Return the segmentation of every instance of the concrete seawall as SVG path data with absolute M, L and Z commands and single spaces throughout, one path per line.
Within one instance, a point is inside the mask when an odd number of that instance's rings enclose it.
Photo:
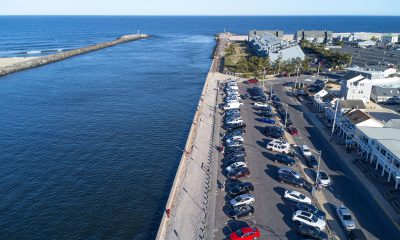
M 219 164 L 215 160 L 218 153 L 215 145 L 217 136 L 215 122 L 215 116 L 217 105 L 219 70 L 221 41 L 218 41 L 211 67 L 206 79 L 204 86 L 192 124 L 181 160 L 170 193 L 160 225 L 156 239 L 161 240 L 168 239 L 210 239 L 210 226 L 213 226 L 211 216 L 216 212 L 212 208 L 215 204 L 214 194 L 216 185 L 216 176 L 214 169 Z
M 132 35 L 125 35 L 112 41 L 100 43 L 93 45 L 81 48 L 59 53 L 36 58 L 34 59 L 13 64 L 0 68 L 0 76 L 3 76 L 12 73 L 32 68 L 59 61 L 75 56 L 86 53 L 94 51 L 113 46 L 119 44 L 123 43 L 137 40 L 145 38 L 149 38 L 150 36 L 146 34 L 134 34 Z

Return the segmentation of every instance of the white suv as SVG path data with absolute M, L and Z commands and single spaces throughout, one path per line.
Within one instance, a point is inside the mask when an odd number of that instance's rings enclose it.
M 273 140 L 268 143 L 271 143 L 278 144 L 290 146 L 291 145 L 287 142 L 283 140 L 279 139 L 273 139 Z
M 305 211 L 299 210 L 293 214 L 292 219 L 295 223 L 308 225 L 309 226 L 319 228 L 320 230 L 324 230 L 326 227 L 326 222 L 311 213 Z
M 281 144 L 271 142 L 267 144 L 266 149 L 270 151 L 278 152 L 283 154 L 287 154 L 291 151 L 291 147 L 287 145 Z

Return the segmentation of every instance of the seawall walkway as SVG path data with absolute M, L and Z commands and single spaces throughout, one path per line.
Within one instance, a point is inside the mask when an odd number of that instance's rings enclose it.
M 112 41 L 100 43 L 93 45 L 64 52 L 58 53 L 36 58 L 29 60 L 9 65 L 4 67 L 0 67 L 0 76 L 3 76 L 12 73 L 32 68 L 59 61 L 75 56 L 86 53 L 94 51 L 113 46 L 119 44 L 146 38 L 149 38 L 150 36 L 146 34 L 134 34 L 132 35 L 125 35 L 116 39 Z
M 216 117 L 218 90 L 218 84 L 219 80 L 223 80 L 223 75 L 219 73 L 220 69 L 220 63 L 225 44 L 223 40 L 218 39 L 211 67 L 206 79 L 204 86 L 192 124 L 185 147 L 170 193 L 160 225 L 156 239 L 160 240 L 181 239 L 209 239 L 212 234 L 212 229 L 215 211 L 215 193 L 217 185 L 216 182 L 216 171 L 218 164 L 217 158 L 218 128 L 216 125 Z

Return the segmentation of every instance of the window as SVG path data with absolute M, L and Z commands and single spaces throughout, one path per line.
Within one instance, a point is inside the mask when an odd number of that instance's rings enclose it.
M 361 90 L 360 89 L 359 94 L 363 94 L 363 91 Z

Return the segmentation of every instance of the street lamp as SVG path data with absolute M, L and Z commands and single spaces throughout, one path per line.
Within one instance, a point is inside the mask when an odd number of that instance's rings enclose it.
M 318 154 L 318 160 L 317 173 L 315 179 L 315 184 L 317 184 L 319 171 L 320 171 L 320 163 L 321 159 L 322 151 L 318 150 L 310 149 L 310 151 L 315 153 Z

